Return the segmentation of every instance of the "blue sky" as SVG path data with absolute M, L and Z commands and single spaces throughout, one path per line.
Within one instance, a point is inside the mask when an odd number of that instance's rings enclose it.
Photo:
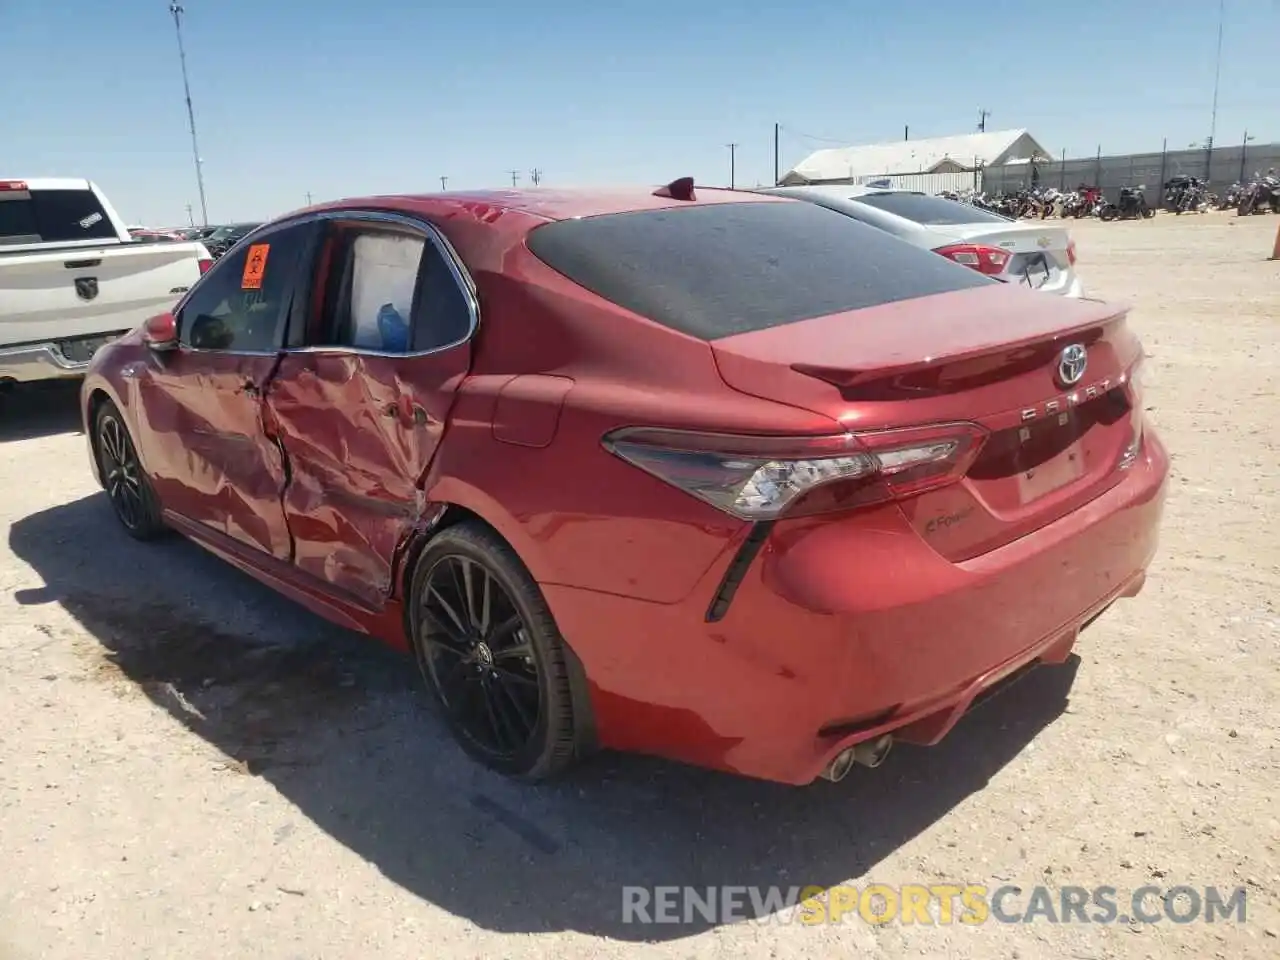
M 522 0 L 185 0 L 184 31 L 211 221 L 268 217 L 320 199 L 380 192 L 437 190 L 445 175 L 450 189 L 505 185 L 539 167 L 545 185 L 662 182 L 685 174 L 705 183 L 728 183 L 730 142 L 736 142 L 738 185 L 770 182 L 773 175 L 773 125 L 780 122 L 783 171 L 815 148 L 898 139 L 908 124 L 913 138 L 968 132 L 982 107 L 992 111 L 987 129 L 1025 127 L 1051 151 L 1077 155 L 1159 149 L 1163 138 L 1179 149 L 1208 135 L 1216 42 L 1217 0 L 1073 0 L 1069 5 L 1005 0 L 876 3 L 797 1 L 754 5 L 713 0 Z M 183 222 L 197 195 L 173 24 L 165 0 L 0 0 L 0 176 L 90 176 L 108 192 L 126 219 L 156 225 Z M 1280 77 L 1275 70 L 1280 0 L 1228 0 L 1216 139 L 1237 144 L 1246 128 L 1262 142 L 1280 139 Z

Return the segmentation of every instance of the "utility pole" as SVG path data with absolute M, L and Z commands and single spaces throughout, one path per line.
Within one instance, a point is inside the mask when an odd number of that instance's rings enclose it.
M 1225 7 L 1225 0 L 1220 0 L 1219 7 L 1215 72 L 1211 116 L 1211 124 L 1209 136 L 1206 142 L 1206 161 L 1205 180 L 1207 184 L 1211 179 L 1211 172 L 1212 154 L 1218 108 L 1219 86 L 1222 50 Z
M 978 132 L 985 132 L 986 118 L 991 116 L 991 112 L 981 107 L 979 113 Z
M 730 154 L 730 190 L 735 189 L 736 181 L 736 155 L 737 143 L 727 143 Z
M 909 125 L 904 125 L 904 141 L 909 141 Z
M 542 171 L 535 167 L 530 173 L 530 178 L 534 186 L 539 186 L 542 178 Z
M 170 3 L 169 8 L 174 20 L 180 57 L 186 105 L 188 113 L 194 161 L 195 165 L 203 225 L 208 226 L 207 206 L 202 171 L 202 161 L 200 157 L 192 102 L 189 85 L 181 27 L 181 16 L 185 12 L 183 6 L 176 1 Z
M 312 194 L 309 190 L 306 193 L 306 202 L 308 207 L 312 205 Z
M 518 170 L 510 169 L 512 189 L 517 187 L 519 173 Z
M 1254 137 L 1250 136 L 1246 128 L 1243 135 L 1242 142 L 1239 183 L 1243 184 L 1245 182 L 1246 170 L 1246 165 L 1247 145 Z
M 774 128 L 774 186 L 777 186 L 780 180 L 780 124 L 775 123 Z
M 441 176 L 440 179 L 442 193 L 447 190 L 447 186 L 448 176 Z
M 188 203 L 185 207 L 188 214 L 189 224 L 194 227 L 193 209 L 192 205 Z

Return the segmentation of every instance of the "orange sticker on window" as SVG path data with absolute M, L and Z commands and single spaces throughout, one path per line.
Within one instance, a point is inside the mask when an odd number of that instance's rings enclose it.
M 261 288 L 265 272 L 270 245 L 265 243 L 251 245 L 248 250 L 242 278 L 242 290 L 255 290 Z

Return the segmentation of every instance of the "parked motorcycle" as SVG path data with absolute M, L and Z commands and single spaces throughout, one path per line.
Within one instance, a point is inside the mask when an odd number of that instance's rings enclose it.
M 1214 205 L 1217 210 L 1224 210 L 1238 207 L 1244 188 L 1241 183 L 1237 182 L 1231 185 L 1223 194 L 1215 199 Z
M 1063 219 L 1070 218 L 1076 219 L 1095 216 L 1103 203 L 1102 193 L 1099 188 L 1081 184 L 1077 189 L 1065 195 L 1060 215 Z
M 1145 198 L 1145 185 L 1140 185 L 1136 187 L 1122 187 L 1119 192 L 1118 201 L 1114 203 L 1109 202 L 1104 204 L 1098 214 L 1103 221 L 1110 221 L 1118 219 L 1145 219 L 1154 216 L 1154 209 L 1150 207 Z
M 1164 184 L 1165 192 L 1164 202 L 1166 207 L 1177 215 L 1188 212 L 1201 212 L 1208 207 L 1206 181 L 1190 176 L 1181 175 L 1170 179 Z
M 1254 178 L 1242 190 L 1238 200 L 1237 211 L 1238 216 L 1247 216 L 1257 213 L 1273 212 L 1280 213 L 1280 180 L 1272 169 L 1264 176 L 1255 173 Z

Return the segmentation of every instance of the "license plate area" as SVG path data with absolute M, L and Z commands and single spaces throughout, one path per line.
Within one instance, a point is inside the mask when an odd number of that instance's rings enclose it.
M 58 347 L 64 358 L 73 363 L 88 363 L 96 352 L 107 344 L 119 338 L 120 334 L 107 334 L 62 341 L 58 342 Z
M 1108 473 L 1131 432 L 1129 404 L 1120 392 L 1111 390 L 1105 395 L 993 434 L 967 476 L 987 504 L 999 513 L 1016 514 L 1035 501 L 1094 476 Z
M 1036 289 L 1045 285 L 1051 278 L 1051 269 L 1046 254 L 1042 253 L 1020 255 L 1014 266 L 1021 284 Z

